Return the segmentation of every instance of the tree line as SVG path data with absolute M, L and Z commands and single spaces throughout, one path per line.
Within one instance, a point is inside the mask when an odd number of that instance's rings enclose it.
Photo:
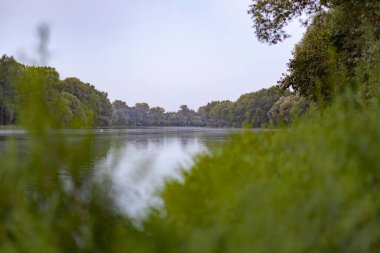
M 267 126 L 272 123 L 277 124 L 281 119 L 288 123 L 292 115 L 304 112 L 308 106 L 307 101 L 280 87 L 276 86 L 243 95 L 235 102 L 227 101 L 213 101 L 195 111 L 186 105 L 181 105 L 177 112 L 167 112 L 161 107 L 150 107 L 148 103 L 137 103 L 133 106 L 129 106 L 123 100 L 115 100 L 112 104 L 106 93 L 98 90 L 92 85 L 73 77 L 60 80 L 59 74 L 54 68 L 46 67 L 25 66 L 19 63 L 12 57 L 4 55 L 0 60 L 0 125 L 17 124 L 19 106 L 22 99 L 27 99 L 27 94 L 21 95 L 21 90 L 37 75 L 42 81 L 44 90 L 41 99 L 46 105 L 48 110 L 57 120 L 57 125 L 65 127 L 128 127 L 151 126 L 184 126 L 207 127 L 257 127 Z
M 213 101 L 204 106 L 202 106 L 196 111 L 191 109 L 186 105 L 181 105 L 177 112 L 165 112 L 164 108 L 158 107 L 152 107 L 151 109 L 147 103 L 136 103 L 135 106 L 129 107 L 124 101 L 118 100 L 113 102 L 114 113 L 113 124 L 116 126 L 185 126 L 208 127 L 254 127 L 256 128 L 270 125 L 272 123 L 276 124 L 282 120 L 289 123 L 292 115 L 299 114 L 306 111 L 308 107 L 307 101 L 293 94 L 287 90 L 284 90 L 277 86 L 242 95 L 236 102 L 227 101 Z

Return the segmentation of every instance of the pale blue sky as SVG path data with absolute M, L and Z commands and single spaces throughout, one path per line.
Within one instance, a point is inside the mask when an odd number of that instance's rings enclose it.
M 279 45 L 271 46 L 257 42 L 250 17 L 246 12 L 251 0 L 86 0 L 0 0 L 0 54 L 14 55 L 20 61 L 22 52 L 30 57 L 34 56 L 37 42 L 35 32 L 37 24 L 44 21 L 50 24 L 52 32 L 49 47 L 52 53 L 49 65 L 55 67 L 63 78 L 74 76 L 94 85 L 99 89 L 108 93 L 111 100 L 122 99 L 130 106 L 137 102 L 148 102 L 150 106 L 161 106 L 170 111 L 177 110 L 183 103 L 194 109 L 213 100 L 235 100 L 242 94 L 274 85 L 286 69 L 286 64 L 291 56 L 291 52 L 304 31 L 297 22 L 288 29 L 294 37 Z

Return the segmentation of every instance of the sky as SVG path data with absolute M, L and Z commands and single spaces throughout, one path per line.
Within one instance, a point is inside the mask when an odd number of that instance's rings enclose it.
M 50 25 L 51 37 L 49 44 L 50 58 L 48 65 L 55 68 L 60 74 L 61 79 L 69 77 L 76 77 L 95 86 L 99 90 L 107 92 L 111 101 L 118 99 L 125 101 L 131 107 L 137 102 L 146 102 L 151 106 L 163 106 L 167 111 L 177 111 L 183 103 L 195 110 L 211 101 L 220 100 L 228 100 L 235 101 L 240 95 L 275 85 L 287 68 L 286 64 L 291 57 L 291 52 L 305 30 L 297 23 L 291 24 L 288 29 L 293 37 L 278 45 L 272 46 L 258 42 L 255 36 L 252 20 L 247 13 L 251 0 L 77 0 L 0 0 L 0 54 L 12 55 L 19 61 L 28 65 L 35 58 L 38 41 L 35 28 L 43 21 Z

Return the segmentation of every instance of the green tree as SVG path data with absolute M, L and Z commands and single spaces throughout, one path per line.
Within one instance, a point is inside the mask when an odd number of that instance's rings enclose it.
M 309 16 L 315 13 L 321 12 L 324 8 L 328 6 L 328 0 L 285 0 L 281 1 L 275 0 L 253 0 L 253 4 L 251 4 L 248 13 L 251 14 L 257 38 L 262 42 L 267 42 L 271 44 L 275 44 L 282 41 L 290 36 L 284 29 L 288 24 L 290 22 L 296 18 L 300 17 L 304 14 Z
M 268 112 L 276 101 L 282 96 L 288 92 L 283 90 L 279 86 L 274 86 L 268 89 L 262 89 L 258 91 L 242 95 L 235 103 L 233 111 L 234 119 L 233 117 L 234 125 L 240 127 L 243 125 L 255 127 L 260 127 L 269 123 L 269 120 L 267 116 Z
M 126 103 L 126 102 L 119 100 L 115 100 L 112 104 L 114 112 L 113 117 L 112 124 L 115 125 L 120 126 L 124 126 L 128 125 L 128 107 Z
M 154 108 L 150 108 L 150 114 L 152 125 L 157 126 L 162 126 L 166 125 L 165 114 L 165 109 L 161 107 L 152 107 Z
M 195 116 L 195 112 L 193 110 L 189 109 L 187 105 L 182 105 L 181 104 L 180 109 L 177 113 L 179 118 L 179 125 L 184 126 L 190 126 L 191 124 L 191 119 Z
M 136 103 L 134 107 L 135 111 L 135 119 L 136 125 L 141 126 L 145 126 L 150 125 L 149 118 L 149 112 L 150 106 L 148 105 L 149 104 L 144 102 L 142 103 Z
M 0 125 L 15 124 L 17 116 L 16 114 L 17 98 L 17 94 L 14 86 L 15 84 L 14 80 L 21 75 L 25 68 L 24 66 L 16 62 L 13 57 L 9 57 L 5 55 L 0 58 Z
M 373 13 L 380 10 L 380 3 L 375 4 L 370 1 L 367 5 L 374 9 L 368 7 L 364 7 L 358 2 L 351 2 L 333 9 L 326 13 L 321 14 L 315 17 L 302 40 L 296 47 L 293 53 L 293 58 L 288 65 L 288 72 L 279 83 L 285 88 L 291 87 L 297 92 L 313 100 L 330 101 L 335 95 L 340 93 L 347 88 L 354 89 L 358 88 L 355 82 L 357 67 L 364 62 L 370 62 L 375 56 L 374 52 L 375 50 L 376 42 L 380 37 L 380 20 L 373 17 Z M 335 75 L 340 72 L 344 73 L 344 80 L 335 83 L 328 80 L 333 74 Z M 360 83 L 365 86 L 365 81 Z
M 303 39 L 296 47 L 293 58 L 290 62 L 288 72 L 279 83 L 286 88 L 291 87 L 300 94 L 314 100 L 330 101 L 336 93 L 340 93 L 348 87 L 355 89 L 359 87 L 353 82 L 356 75 L 355 71 L 360 63 L 373 57 L 374 48 L 373 47 L 380 38 L 380 21 L 379 17 L 380 7 L 380 2 L 376 0 L 327 0 L 323 1 L 315 0 L 288 0 L 284 1 L 266 0 L 254 0 L 250 9 L 257 37 L 260 41 L 272 44 L 278 43 L 289 36 L 284 29 L 291 20 L 306 14 L 309 26 L 306 34 Z M 344 72 L 347 80 L 342 80 L 346 87 L 327 80 L 331 73 Z
M 233 104 L 232 102 L 227 100 L 228 101 L 221 101 L 214 105 L 209 113 L 209 120 L 208 124 L 212 126 L 216 126 L 223 127 L 230 126 L 233 119 L 232 111 L 233 109 Z
M 87 119 L 87 122 L 93 121 L 96 126 L 106 126 L 111 124 L 113 111 L 112 106 L 108 98 L 107 93 L 96 90 L 94 86 L 83 82 L 76 78 L 67 78 L 64 80 L 59 82 L 59 91 L 69 93 L 75 96 L 83 105 Z
M 295 19 L 306 15 L 306 20 L 301 22 L 307 25 L 313 16 L 329 11 L 339 9 L 344 10 L 347 15 L 345 19 L 346 24 L 353 23 L 358 20 L 374 22 L 378 17 L 379 2 L 376 0 L 285 0 L 281 1 L 273 0 L 252 0 L 253 2 L 250 6 L 248 13 L 251 15 L 257 37 L 260 41 L 275 44 L 282 41 L 290 36 L 284 29 L 289 23 Z M 362 16 L 364 13 L 367 15 Z
M 272 107 L 268 112 L 267 115 L 270 121 L 276 126 L 281 123 L 290 124 L 294 118 L 299 116 L 303 114 L 308 110 L 309 106 L 307 99 L 303 97 L 298 94 L 292 94 L 287 96 L 282 96 Z
M 333 94 L 333 88 L 328 81 L 329 69 L 333 69 L 332 62 L 328 60 L 333 57 L 332 54 L 333 51 L 330 37 L 332 32 L 331 14 L 321 14 L 315 18 L 313 22 L 300 42 L 296 46 L 293 52 L 293 57 L 288 64 L 288 72 L 279 82 L 282 87 L 286 88 L 290 87 L 301 95 L 313 100 L 323 99 L 324 100 L 330 100 Z

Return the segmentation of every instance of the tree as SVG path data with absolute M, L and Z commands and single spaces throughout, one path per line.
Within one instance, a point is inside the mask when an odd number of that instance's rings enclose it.
M 106 92 L 102 92 L 97 90 L 95 90 L 96 95 L 98 96 L 98 100 L 96 110 L 95 124 L 98 126 L 107 126 L 111 124 L 112 120 L 112 116 L 113 112 L 112 105 L 110 102 L 108 98 L 108 94 Z
M 313 100 L 317 100 L 321 98 L 324 100 L 330 99 L 332 95 L 332 87 L 328 87 L 329 82 L 326 80 L 329 74 L 329 55 L 331 52 L 330 36 L 331 32 L 330 18 L 331 14 L 322 14 L 315 18 L 312 24 L 308 29 L 301 42 L 297 44 L 293 53 L 293 57 L 288 64 L 288 73 L 278 82 L 282 87 L 286 89 L 290 87 L 300 94 Z
M 15 88 L 15 79 L 19 77 L 22 73 L 25 68 L 24 66 L 16 62 L 14 58 L 4 55 L 0 59 L 0 125 L 12 124 L 16 124 L 16 118 L 17 94 Z
M 337 94 L 348 87 L 351 89 L 357 89 L 356 84 L 356 80 L 357 69 L 361 64 L 371 62 L 376 56 L 374 52 L 377 42 L 380 38 L 380 21 L 379 17 L 380 9 L 380 2 L 371 1 L 336 1 L 333 9 L 315 16 L 305 35 L 301 41 L 296 47 L 293 53 L 293 57 L 288 64 L 288 73 L 278 82 L 285 88 L 291 88 L 303 96 L 307 97 L 312 100 L 324 102 L 329 101 Z M 342 73 L 340 80 L 333 82 L 329 79 L 338 77 L 337 73 Z M 363 74 L 368 75 L 368 72 Z
M 153 124 L 155 126 L 161 126 L 166 125 L 165 118 L 165 109 L 161 107 L 152 107 L 154 108 L 150 108 L 150 118 L 151 124 Z
M 60 119 L 64 127 L 74 127 L 79 128 L 87 126 L 91 126 L 92 122 L 89 122 L 87 118 L 81 102 L 80 102 L 78 98 L 71 94 L 66 92 L 61 92 L 55 105 L 57 111 L 59 111 L 59 115 L 61 115 Z
M 309 104 L 307 100 L 303 97 L 298 94 L 293 94 L 286 96 L 282 96 L 272 107 L 268 112 L 267 115 L 269 119 L 276 127 L 279 123 L 283 122 L 286 124 L 290 124 L 293 118 L 298 116 L 304 113 L 308 110 Z
M 241 127 L 243 125 L 255 127 L 261 127 L 261 126 L 269 123 L 269 120 L 267 116 L 267 113 L 276 101 L 282 96 L 288 92 L 283 90 L 279 86 L 274 86 L 268 89 L 262 89 L 258 91 L 242 95 L 239 99 L 235 102 L 233 110 L 233 125 L 237 127 Z
M 191 125 L 191 119 L 195 114 L 195 112 L 194 111 L 189 109 L 187 105 L 182 105 L 181 104 L 180 109 L 177 114 L 178 114 L 178 119 L 179 117 L 180 123 L 178 123 L 182 126 L 187 126 Z
M 146 103 L 136 103 L 134 107 L 135 109 L 135 125 L 140 126 L 146 126 L 150 124 L 149 121 L 149 110 L 150 108 L 148 104 Z
M 112 104 L 114 112 L 113 115 L 112 124 L 115 125 L 119 126 L 128 125 L 128 107 L 126 103 L 126 102 L 119 100 L 115 100 Z
M 284 28 L 293 20 L 305 14 L 308 16 L 322 11 L 328 4 L 326 0 L 284 0 L 280 1 L 276 0 L 254 0 L 248 12 L 251 16 L 254 23 L 255 33 L 260 42 L 266 42 L 270 44 L 275 44 L 282 41 L 290 36 L 290 35 L 285 32 Z
M 215 104 L 214 105 L 209 113 L 209 120 L 208 124 L 215 126 L 222 127 L 231 126 L 231 123 L 233 119 L 232 111 L 233 109 L 233 104 L 231 101 L 225 100 L 227 101 L 222 101 Z
M 343 10 L 347 14 L 344 20 L 348 24 L 356 22 L 357 20 L 373 22 L 377 21 L 379 16 L 378 12 L 380 5 L 379 0 L 280 0 L 252 0 L 253 4 L 250 5 L 248 13 L 250 14 L 254 24 L 255 32 L 259 41 L 271 44 L 275 44 L 282 41 L 290 36 L 284 29 L 289 23 L 295 19 L 306 15 L 306 20 L 301 22 L 305 25 L 307 25 L 309 20 L 314 16 L 329 11 L 334 11 L 338 9 Z
M 73 95 L 79 99 L 83 105 L 85 109 L 87 117 L 92 119 L 96 126 L 106 126 L 111 124 L 113 111 L 112 106 L 108 98 L 108 94 L 107 93 L 96 90 L 94 86 L 88 83 L 84 83 L 77 78 L 67 78 L 59 83 L 59 90 L 62 92 L 67 92 Z

